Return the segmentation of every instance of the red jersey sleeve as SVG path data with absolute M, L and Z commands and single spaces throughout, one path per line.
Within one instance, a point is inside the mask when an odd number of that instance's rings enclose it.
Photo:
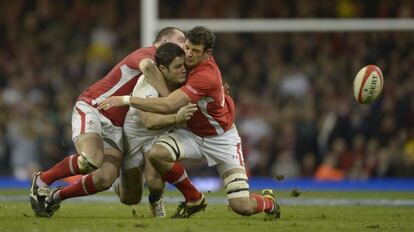
M 155 58 L 154 58 L 156 50 L 156 48 L 154 47 L 146 47 L 148 48 L 139 49 L 139 51 L 133 53 L 128 56 L 125 61 L 125 64 L 130 67 L 136 69 L 140 70 L 139 68 L 139 64 L 143 59 L 148 58 L 149 58 L 155 62 Z
M 180 88 L 182 91 L 190 97 L 192 101 L 196 102 L 197 101 L 202 97 L 208 95 L 210 91 L 215 85 L 216 84 L 214 80 L 208 72 L 209 71 L 201 70 L 190 74 L 187 81 L 185 85 Z

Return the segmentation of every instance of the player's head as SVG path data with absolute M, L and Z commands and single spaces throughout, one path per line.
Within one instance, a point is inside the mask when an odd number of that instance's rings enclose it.
M 186 80 L 186 71 L 184 59 L 185 58 L 185 54 L 183 49 L 177 45 L 173 43 L 168 42 L 161 45 L 157 50 L 155 57 L 156 62 L 161 72 L 168 82 L 175 84 L 183 84 Z
M 210 55 L 215 44 L 215 36 L 213 32 L 207 28 L 201 26 L 197 26 L 192 29 L 186 33 L 185 45 L 186 59 L 185 61 L 188 68 L 192 68 L 192 67 L 196 66 L 206 59 Z
M 154 42 L 152 43 L 155 45 L 160 45 L 167 42 L 175 43 L 176 44 L 182 48 L 184 47 L 185 40 L 185 36 L 183 32 L 179 28 L 175 27 L 165 27 L 159 31 Z

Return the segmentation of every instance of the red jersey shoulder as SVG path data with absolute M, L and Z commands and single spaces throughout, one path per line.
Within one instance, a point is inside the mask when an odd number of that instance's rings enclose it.
M 208 95 L 213 91 L 220 87 L 221 87 L 221 75 L 216 64 L 215 64 L 214 60 L 210 59 L 208 61 L 203 63 L 192 69 L 189 74 L 188 79 L 185 85 L 180 89 L 192 98 L 192 100 L 198 100 L 200 97 Z
M 128 55 L 125 59 L 125 64 L 130 67 L 135 69 L 139 69 L 139 64 L 143 59 L 148 58 L 154 60 L 155 60 L 155 57 L 156 49 L 153 45 L 152 47 L 146 47 L 138 49 Z
M 221 75 L 215 63 L 208 61 L 198 66 L 191 71 L 189 75 L 188 83 L 191 85 L 195 84 L 198 85 L 207 85 L 211 87 L 218 83 L 218 80 L 221 80 Z

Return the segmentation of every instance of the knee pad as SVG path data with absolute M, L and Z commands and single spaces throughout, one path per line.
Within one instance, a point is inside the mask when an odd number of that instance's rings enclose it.
M 94 171 L 98 168 L 98 165 L 92 159 L 88 158 L 88 156 L 86 153 L 82 152 L 79 157 L 78 160 L 79 172 L 80 170 L 81 174 L 86 174 L 90 173 Z
M 249 185 L 247 181 L 248 180 L 246 175 L 242 173 L 234 173 L 224 179 L 224 183 L 227 194 L 228 199 L 234 198 L 249 197 Z
M 159 137 L 155 144 L 160 145 L 161 145 L 168 150 L 174 161 L 179 160 L 183 157 L 181 155 L 183 150 L 175 138 L 169 135 L 165 135 L 165 134 Z

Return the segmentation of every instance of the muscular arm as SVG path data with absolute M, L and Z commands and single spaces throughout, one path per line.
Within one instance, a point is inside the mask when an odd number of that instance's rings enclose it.
M 155 88 L 162 97 L 168 96 L 170 92 L 167 87 L 165 81 L 165 80 L 162 75 L 158 68 L 155 64 L 154 61 L 148 58 L 144 58 L 139 64 L 139 67 L 142 72 L 147 78 L 148 82 Z
M 166 97 L 154 98 L 143 98 L 131 96 L 113 96 L 106 99 L 99 104 L 97 108 L 99 110 L 107 110 L 113 107 L 116 107 L 128 105 L 141 110 L 146 111 L 157 113 L 168 114 L 177 112 L 180 108 L 186 105 L 191 102 L 191 98 L 185 93 L 182 90 L 178 89 Z
M 162 129 L 173 125 L 176 124 L 176 114 L 160 114 L 149 112 L 139 110 L 139 115 L 144 125 L 147 129 L 152 130 Z
M 130 105 L 141 110 L 146 111 L 165 114 L 175 113 L 182 107 L 186 105 L 191 102 L 190 97 L 181 90 L 177 89 L 166 97 L 155 98 L 147 99 L 136 97 L 130 97 Z
M 167 115 L 148 112 L 139 110 L 140 111 L 138 111 L 143 123 L 146 128 L 152 130 L 165 128 L 176 124 L 180 124 L 185 122 L 190 119 L 197 110 L 198 109 L 196 104 L 192 104 L 190 103 L 180 108 L 180 109 L 177 113 L 173 114 L 167 114 Z

